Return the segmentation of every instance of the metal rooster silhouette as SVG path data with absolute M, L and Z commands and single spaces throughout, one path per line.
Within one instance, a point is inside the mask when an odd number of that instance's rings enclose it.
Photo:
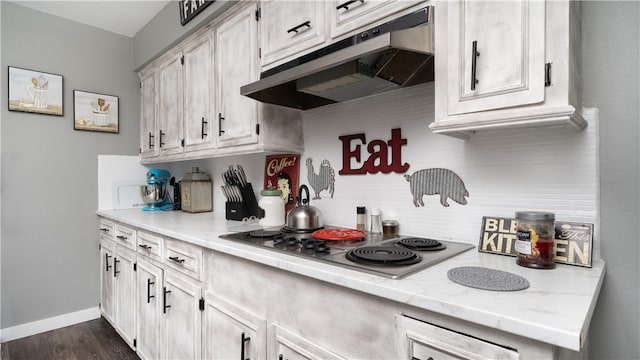
M 333 198 L 335 187 L 335 172 L 328 160 L 324 159 L 320 165 L 319 174 L 315 173 L 311 158 L 307 158 L 306 161 L 308 181 L 314 191 L 315 195 L 312 199 L 321 199 L 320 194 L 323 190 L 328 190 L 332 198 Z

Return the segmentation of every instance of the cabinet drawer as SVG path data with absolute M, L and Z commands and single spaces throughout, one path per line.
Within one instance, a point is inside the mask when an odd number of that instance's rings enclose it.
M 503 346 L 455 331 L 447 329 L 401 315 L 396 315 L 396 347 L 398 358 L 437 359 L 469 359 L 484 360 L 495 359 L 516 360 L 520 358 L 517 350 Z
M 398 13 L 413 6 L 417 8 L 427 6 L 424 1 L 404 0 L 363 1 L 337 0 L 331 3 L 330 13 L 331 37 L 335 38 L 350 32 L 370 28 L 374 22 L 378 23 L 391 21 L 395 17 L 408 12 Z
M 115 232 L 115 242 L 120 245 L 124 246 L 132 250 L 136 251 L 136 230 L 120 224 L 117 224 Z
M 104 219 L 100 219 L 99 224 L 100 235 L 100 239 L 103 240 L 113 241 L 115 238 L 115 224 L 112 222 L 108 220 Z
M 162 237 L 145 232 L 141 231 L 137 231 L 137 251 L 138 253 L 160 262 L 163 262 L 163 250 L 164 240 Z
M 197 280 L 201 280 L 202 268 L 202 248 L 182 242 L 170 239 L 166 239 L 165 263 L 167 266 L 193 278 Z

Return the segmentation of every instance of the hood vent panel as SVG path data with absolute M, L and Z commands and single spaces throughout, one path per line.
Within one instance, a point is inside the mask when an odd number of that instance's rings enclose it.
M 262 73 L 262 80 L 241 87 L 241 94 L 251 97 L 262 102 L 305 110 L 419 84 L 434 80 L 433 41 L 432 21 L 429 17 L 432 8 L 428 7 L 418 11 L 346 39 Z

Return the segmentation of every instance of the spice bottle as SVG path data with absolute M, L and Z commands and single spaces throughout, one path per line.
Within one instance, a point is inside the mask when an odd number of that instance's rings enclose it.
M 383 235 L 388 236 L 397 236 L 399 231 L 399 225 L 398 221 L 394 220 L 384 220 L 383 222 L 382 220 Z
M 370 231 L 368 232 L 371 234 L 382 234 L 381 212 L 379 208 L 372 208 L 371 213 Z
M 362 206 L 358 206 L 356 209 L 357 216 L 356 223 L 356 228 L 359 230 L 365 231 L 366 229 L 366 208 Z
M 554 260 L 555 254 L 554 243 L 555 233 L 554 224 L 555 214 L 546 212 L 523 211 L 515 213 L 517 224 L 517 238 L 515 244 L 515 248 L 517 255 L 516 263 L 521 266 L 542 269 L 551 269 L 555 268 L 555 264 Z

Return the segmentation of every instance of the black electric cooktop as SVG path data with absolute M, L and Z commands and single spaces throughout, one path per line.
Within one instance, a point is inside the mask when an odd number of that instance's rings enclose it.
M 359 271 L 394 279 L 399 279 L 424 269 L 473 248 L 473 245 L 418 237 L 396 236 L 368 235 L 361 239 L 341 241 L 331 240 L 321 240 L 312 237 L 311 233 L 294 233 L 278 230 L 268 229 L 225 234 L 221 238 L 296 256 L 323 262 Z

